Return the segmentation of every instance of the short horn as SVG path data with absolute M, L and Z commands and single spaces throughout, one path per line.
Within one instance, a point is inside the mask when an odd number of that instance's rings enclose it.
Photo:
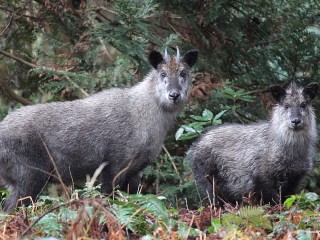
M 164 53 L 164 59 L 166 63 L 169 63 L 170 62 L 170 58 L 167 52 L 167 48 L 166 46 Z
M 180 59 L 180 52 L 178 46 L 176 46 L 177 55 L 176 58 L 176 63 L 179 63 Z

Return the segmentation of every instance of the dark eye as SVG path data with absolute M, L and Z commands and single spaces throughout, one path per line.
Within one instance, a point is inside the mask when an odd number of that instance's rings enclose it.
M 302 103 L 301 103 L 300 107 L 302 108 L 306 108 L 307 104 L 304 102 Z
M 285 104 L 284 107 L 286 109 L 287 109 L 291 106 L 289 104 Z
M 167 76 L 165 72 L 162 72 L 161 75 L 162 78 L 165 78 Z
M 186 73 L 185 72 L 181 72 L 180 75 L 180 77 L 185 78 L 186 77 Z

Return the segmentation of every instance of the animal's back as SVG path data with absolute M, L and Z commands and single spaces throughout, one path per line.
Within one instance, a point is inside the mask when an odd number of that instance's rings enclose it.
M 111 91 L 105 91 L 90 97 L 75 101 L 56 103 L 40 104 L 19 109 L 7 116 L 0 124 L 0 150 L 6 154 L 2 158 L 11 159 L 6 163 L 13 165 L 23 162 L 50 172 L 53 167 L 49 158 L 49 154 L 55 162 L 61 175 L 67 182 L 72 179 L 71 174 L 84 178 L 86 174 L 92 173 L 102 162 L 108 153 L 108 149 L 112 148 L 112 140 L 120 137 L 124 139 L 129 137 L 132 132 L 132 128 L 128 127 L 128 130 L 124 132 L 119 137 L 119 129 L 130 124 L 129 115 L 125 108 L 121 113 L 127 119 L 121 119 L 120 113 L 115 110 L 127 102 L 126 96 L 123 89 L 114 89 Z

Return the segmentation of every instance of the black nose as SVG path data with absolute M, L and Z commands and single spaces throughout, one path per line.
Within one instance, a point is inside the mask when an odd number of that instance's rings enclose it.
M 295 118 L 290 121 L 295 125 L 293 126 L 298 126 L 301 122 L 302 121 L 298 118 Z
M 173 100 L 174 101 L 175 101 L 180 97 L 180 93 L 175 91 L 174 91 L 170 93 L 169 94 L 169 98 Z

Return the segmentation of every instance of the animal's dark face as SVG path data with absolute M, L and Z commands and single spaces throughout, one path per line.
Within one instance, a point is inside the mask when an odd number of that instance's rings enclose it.
M 298 88 L 294 82 L 285 89 L 278 86 L 271 87 L 271 92 L 273 96 L 278 103 L 277 109 L 276 110 L 281 122 L 282 126 L 295 130 L 303 129 L 310 124 L 311 119 L 313 119 L 313 111 L 312 107 L 311 102 L 316 95 L 318 87 L 318 83 L 312 83 L 308 85 L 304 88 Z
M 178 50 L 177 51 L 177 56 L 168 56 L 166 52 L 163 59 L 160 53 L 153 51 L 149 56 L 150 62 L 156 70 L 156 89 L 157 97 L 161 105 L 162 106 L 169 110 L 174 110 L 183 105 L 187 101 L 189 93 L 191 86 L 191 72 L 190 70 L 197 60 L 197 51 L 193 50 L 188 52 L 181 58 Z

